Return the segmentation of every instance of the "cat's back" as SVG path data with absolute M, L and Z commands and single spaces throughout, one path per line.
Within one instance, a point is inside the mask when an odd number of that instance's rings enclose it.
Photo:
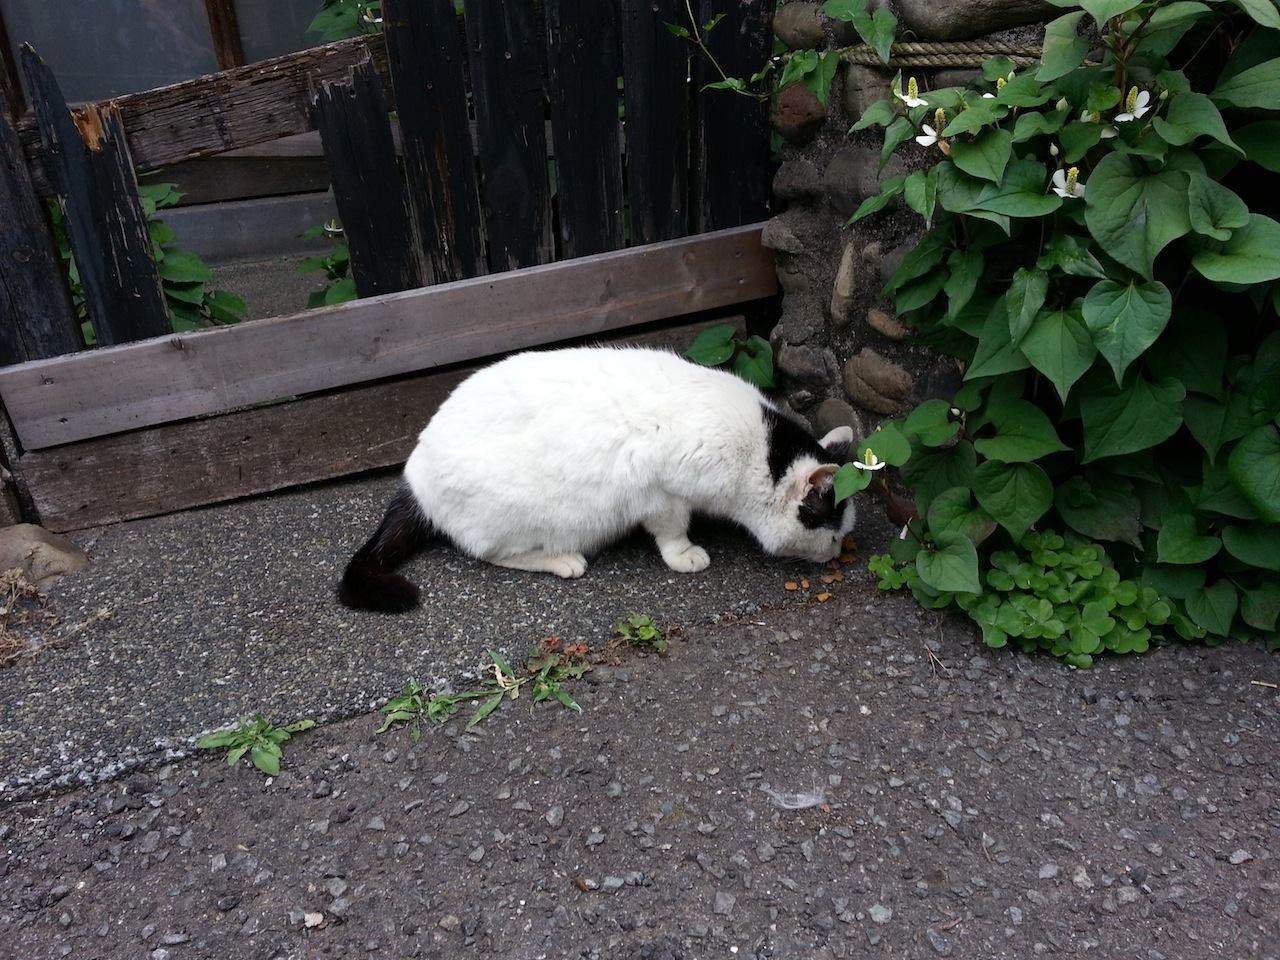
M 442 428 L 453 422 L 480 425 L 487 434 L 570 429 L 579 434 L 621 429 L 646 431 L 659 426 L 709 429 L 712 423 L 724 431 L 726 419 L 759 420 L 761 397 L 755 388 L 729 373 L 693 364 L 670 351 L 642 348 L 583 347 L 517 354 L 474 374 L 458 387 L 432 422 Z

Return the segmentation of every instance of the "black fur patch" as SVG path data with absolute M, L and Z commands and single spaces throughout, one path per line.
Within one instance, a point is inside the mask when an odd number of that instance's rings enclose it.
M 393 497 L 376 532 L 356 553 L 348 564 L 338 588 L 338 597 L 344 605 L 357 609 L 385 612 L 405 612 L 417 605 L 419 594 L 417 587 L 393 571 L 425 545 L 431 533 L 430 524 L 424 519 L 410 490 L 403 485 Z
M 818 463 L 839 462 L 838 452 L 829 452 L 802 426 L 790 418 L 767 407 L 761 407 L 768 436 L 768 464 L 774 484 L 780 481 L 797 459 L 806 456 L 816 459 Z M 834 487 L 828 487 L 825 492 L 811 491 L 799 507 L 798 516 L 802 524 L 809 529 L 825 528 L 840 529 L 844 511 L 836 507 Z
M 762 413 L 768 435 L 768 464 L 774 483 L 779 482 L 794 462 L 802 456 L 811 456 L 821 463 L 832 462 L 832 457 L 805 428 L 790 418 L 767 407 L 762 407 Z

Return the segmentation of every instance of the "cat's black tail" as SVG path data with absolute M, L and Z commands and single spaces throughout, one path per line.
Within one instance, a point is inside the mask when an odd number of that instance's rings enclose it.
M 418 604 L 419 588 L 393 571 L 427 543 L 432 531 L 431 524 L 422 514 L 412 493 L 407 486 L 401 486 L 391 501 L 375 534 L 357 551 L 348 564 L 338 588 L 338 597 L 344 605 L 357 609 L 394 613 L 409 611 Z

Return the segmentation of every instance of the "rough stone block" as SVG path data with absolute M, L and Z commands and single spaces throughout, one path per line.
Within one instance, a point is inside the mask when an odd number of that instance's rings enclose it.
M 776 251 L 794 254 L 801 254 L 805 248 L 803 243 L 795 234 L 791 228 L 782 217 L 774 217 L 767 222 L 761 232 L 761 242 L 764 247 Z
M 939 89 L 947 87 L 955 87 L 966 88 L 982 78 L 982 73 L 981 69 L 965 68 L 949 68 L 936 71 L 931 78 L 930 89 Z
M 890 81 L 887 74 L 869 66 L 854 64 L 843 64 L 841 69 L 843 74 L 843 103 L 850 123 L 856 122 L 870 105 L 890 96 Z
M 900 159 L 894 156 L 881 172 L 879 149 L 856 145 L 843 147 L 830 161 L 824 175 L 824 186 L 829 201 L 841 216 L 850 216 L 865 199 L 878 193 L 882 180 L 908 172 Z
M 777 97 L 772 122 L 779 135 L 793 146 L 802 147 L 811 142 L 826 119 L 826 110 L 815 93 L 802 83 L 792 83 L 783 89 Z
M 862 417 L 851 405 L 840 399 L 832 398 L 823 401 L 817 408 L 812 416 L 812 423 L 815 434 L 820 437 L 841 426 L 849 426 L 853 431 L 855 447 L 865 439 L 867 434 L 866 427 Z
M 855 241 L 849 241 L 845 246 L 833 286 L 830 310 L 833 322 L 838 326 L 842 326 L 850 321 L 857 287 L 857 280 L 860 264 Z
M 805 384 L 817 386 L 825 386 L 835 381 L 838 370 L 838 363 L 832 351 L 788 344 L 783 346 L 777 355 L 777 366 L 782 373 L 791 378 Z
M 905 339 L 909 335 L 909 331 L 893 314 L 878 308 L 873 308 L 867 312 L 867 324 L 878 333 L 888 338 L 896 341 Z
M 825 33 L 819 4 L 812 2 L 789 2 L 780 6 L 774 16 L 773 29 L 775 36 L 791 50 L 820 49 L 825 45 Z
M 912 377 L 907 371 L 870 348 L 865 348 L 846 363 L 843 373 L 845 391 L 851 400 L 860 406 L 878 413 L 891 414 L 897 411 L 901 402 L 910 393 L 913 383 Z
M 67 537 L 50 532 L 39 526 L 30 524 L 17 524 L 0 530 L 0 571 L 16 568 L 21 570 L 28 580 L 43 590 L 47 588 L 61 576 L 80 571 L 88 565 L 88 559 L 83 550 Z
M 1059 8 L 1044 0 L 949 0 L 942 2 L 935 0 L 897 0 L 898 17 L 903 26 L 913 31 L 923 40 L 948 41 L 971 39 L 999 31 L 1051 19 L 1061 12 Z
M 814 200 L 822 195 L 821 179 L 817 169 L 813 163 L 805 159 L 791 159 L 782 163 L 774 177 L 772 188 L 774 195 L 780 200 L 805 202 Z

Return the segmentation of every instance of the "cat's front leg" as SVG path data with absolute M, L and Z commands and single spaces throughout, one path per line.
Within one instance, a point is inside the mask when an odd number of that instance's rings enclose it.
M 663 558 L 669 568 L 678 572 L 692 573 L 704 570 L 710 565 L 710 557 L 704 549 L 691 543 L 687 534 L 691 513 L 688 503 L 676 498 L 670 498 L 661 511 L 643 520 L 643 527 L 652 534 Z

